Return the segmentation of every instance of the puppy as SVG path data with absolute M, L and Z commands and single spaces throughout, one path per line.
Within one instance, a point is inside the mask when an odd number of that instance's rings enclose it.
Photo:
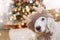
M 26 23 L 28 24 L 27 25 L 29 28 L 30 29 L 36 33 L 36 40 L 51 40 L 51 37 L 53 33 L 54 27 L 54 20 L 52 16 L 50 15 L 49 14 L 47 11 L 44 10 L 40 13 L 38 12 L 34 14 L 32 14 L 26 19 L 30 21 Z

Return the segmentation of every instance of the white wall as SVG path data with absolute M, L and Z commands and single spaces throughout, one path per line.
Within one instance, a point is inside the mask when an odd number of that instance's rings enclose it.
M 58 8 L 60 8 L 60 0 L 44 0 L 44 4 L 46 5 L 47 9 Z
M 10 12 L 9 13 L 10 8 L 9 10 L 10 6 L 11 0 L 0 0 L 0 29 L 1 27 L 5 22 L 6 24 L 6 21 L 8 21 L 9 14 Z

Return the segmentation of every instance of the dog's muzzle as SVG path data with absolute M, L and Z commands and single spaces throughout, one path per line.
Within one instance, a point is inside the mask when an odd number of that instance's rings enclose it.
M 36 30 L 40 32 L 41 31 L 41 27 L 39 25 L 38 27 L 37 25 Z

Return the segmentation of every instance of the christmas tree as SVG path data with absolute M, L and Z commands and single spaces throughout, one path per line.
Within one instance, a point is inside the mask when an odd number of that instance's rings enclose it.
M 12 0 L 14 1 L 12 11 L 12 17 L 11 15 L 10 20 L 15 20 L 20 22 L 21 24 L 24 19 L 23 17 L 24 15 L 27 16 L 29 15 L 36 10 L 33 9 L 33 6 L 38 7 L 39 3 L 38 5 L 39 1 L 37 0 Z

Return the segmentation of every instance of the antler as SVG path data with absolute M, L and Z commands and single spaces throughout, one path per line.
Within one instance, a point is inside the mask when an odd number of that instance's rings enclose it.
M 28 18 L 30 17 L 28 17 L 24 15 L 23 16 L 24 20 L 25 19 L 23 22 L 27 23 L 31 21 L 32 20 Z
M 39 4 L 38 3 L 38 7 L 33 6 L 33 10 L 34 8 L 37 12 L 41 13 L 44 9 L 45 11 L 44 7 L 43 7 Z
M 22 22 L 31 22 L 32 18 L 33 15 L 37 13 L 38 12 L 31 12 L 33 13 L 28 16 L 23 15 L 23 18 L 26 19 Z

